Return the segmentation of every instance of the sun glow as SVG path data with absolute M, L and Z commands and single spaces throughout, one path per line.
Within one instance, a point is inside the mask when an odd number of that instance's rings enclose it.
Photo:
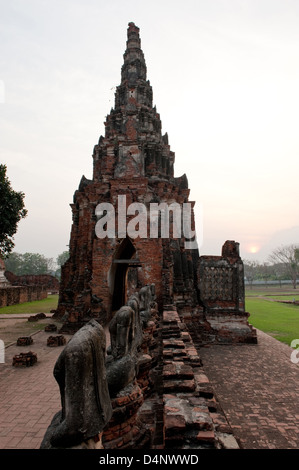
M 255 245 L 253 245 L 249 247 L 249 252 L 253 254 L 257 253 L 259 251 L 259 247 Z

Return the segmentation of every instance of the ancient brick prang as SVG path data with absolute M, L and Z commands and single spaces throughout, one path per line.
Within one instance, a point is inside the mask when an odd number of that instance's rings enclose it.
M 76 333 L 66 346 L 55 367 L 63 395 L 62 404 L 74 404 L 56 415 L 44 440 L 44 446 L 72 447 L 76 444 L 72 436 L 77 435 L 78 445 L 114 449 L 137 448 L 166 449 L 238 447 L 201 363 L 200 348 L 207 343 L 235 343 L 256 342 L 255 330 L 249 325 L 244 298 L 244 272 L 238 243 L 230 240 L 224 243 L 221 256 L 200 256 L 196 244 L 189 244 L 195 237 L 194 202 L 190 201 L 187 176 L 174 177 L 174 154 L 170 149 L 167 133 L 163 135 L 160 117 L 153 103 L 153 95 L 140 42 L 139 29 L 134 23 L 129 23 L 120 84 L 116 89 L 114 106 L 105 120 L 105 135 L 101 136 L 93 152 L 93 177 L 89 180 L 83 176 L 71 204 L 73 219 L 70 240 L 69 258 L 62 268 L 58 308 L 53 317 L 64 320 L 60 333 Z M 175 210 L 188 206 L 190 230 L 177 232 L 177 225 L 186 215 Z M 95 409 L 103 392 L 107 412 L 104 420 L 100 409 Z M 163 225 L 162 208 L 167 208 L 168 233 Z M 89 434 L 81 437 L 80 430 L 92 426 Z M 105 351 L 104 331 L 111 344 Z M 101 384 L 89 381 L 91 376 L 102 380 Z M 101 421 L 99 429 L 94 426 L 97 418 Z M 153 208 L 157 218 L 151 218 Z M 101 346 L 96 344 L 101 336 Z
M 193 202 L 189 201 L 189 189 L 186 175 L 174 177 L 174 153 L 170 149 L 167 134 L 162 135 L 160 117 L 153 103 L 152 87 L 146 77 L 146 66 L 143 53 L 140 47 L 139 28 L 130 22 L 128 29 L 128 38 L 121 74 L 121 82 L 115 92 L 115 104 L 105 122 L 105 136 L 101 136 L 93 152 L 93 177 L 90 181 L 83 176 L 71 204 L 73 219 L 70 242 L 70 257 L 62 268 L 61 285 L 57 316 L 65 318 L 64 332 L 74 331 L 94 317 L 99 318 L 102 324 L 106 325 L 120 306 L 125 304 L 129 293 L 146 285 L 155 284 L 157 301 L 160 308 L 164 302 L 173 302 L 175 297 L 192 306 L 197 300 L 195 276 L 197 269 L 198 249 L 185 249 L 185 235 L 161 237 L 161 227 L 157 227 L 157 237 L 152 235 L 153 226 L 148 216 L 146 223 L 146 236 L 128 236 L 126 229 L 135 214 L 129 211 L 133 203 L 142 203 L 149 213 L 152 204 L 181 205 L 190 202 L 191 230 L 194 230 Z M 102 215 L 97 213 L 97 206 L 103 203 L 110 204 L 115 212 L 115 232 L 111 237 L 99 238 L 96 234 L 96 226 Z M 170 212 L 170 233 L 172 233 L 174 214 Z
M 179 313 L 185 318 L 189 315 L 196 330 L 205 333 L 205 340 L 228 342 L 254 342 L 256 337 L 247 320 L 248 316 L 244 308 L 244 273 L 237 242 L 228 241 L 224 244 L 222 256 L 199 256 L 197 248 L 186 248 L 189 240 L 183 231 L 175 235 L 175 204 L 180 208 L 188 205 L 190 209 L 190 230 L 195 234 L 194 202 L 189 201 L 189 189 L 186 175 L 174 178 L 174 153 L 170 149 L 167 134 L 163 135 L 160 117 L 153 103 L 153 95 L 140 42 L 139 29 L 134 23 L 129 23 L 127 44 L 121 74 L 121 83 L 116 89 L 114 106 L 105 120 L 105 136 L 101 136 L 93 152 L 93 177 L 90 181 L 83 176 L 74 197 L 72 207 L 73 219 L 70 241 L 70 257 L 62 268 L 61 285 L 57 312 L 54 317 L 63 318 L 64 322 L 61 332 L 69 333 L 74 332 L 93 318 L 97 318 L 103 326 L 107 326 L 114 314 L 126 302 L 130 295 L 144 286 L 155 285 L 156 301 L 161 312 L 166 304 L 175 304 Z M 162 205 L 174 208 L 168 212 L 170 232 L 165 236 L 162 227 L 162 218 L 160 210 Z M 150 211 L 154 206 L 159 215 L 158 222 L 153 224 Z M 112 213 L 113 223 L 108 232 L 107 211 Z M 103 237 L 98 235 L 97 227 L 104 227 L 103 219 L 107 226 Z M 142 204 L 146 213 L 145 219 L 141 217 L 138 204 Z M 145 220 L 145 233 L 140 234 L 140 225 Z M 126 230 L 130 224 L 134 227 L 133 235 Z M 140 217 L 135 218 L 136 210 Z

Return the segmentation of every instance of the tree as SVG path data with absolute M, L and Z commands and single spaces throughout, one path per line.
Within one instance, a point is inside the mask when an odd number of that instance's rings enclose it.
M 22 259 L 22 255 L 18 253 L 14 252 L 8 256 L 8 257 L 5 262 L 5 269 L 17 275 L 20 275 L 20 271 L 22 266 L 23 261 Z
M 58 256 L 56 261 L 58 266 L 60 266 L 60 267 L 68 260 L 69 256 L 69 251 L 65 251 L 63 252 L 59 255 Z
M 257 279 L 258 272 L 259 268 L 259 264 L 258 261 L 244 260 L 244 271 L 245 277 L 248 282 L 250 286 L 250 289 L 252 289 L 252 287 L 253 281 Z
M 7 168 L 5 164 L 0 164 L 0 256 L 5 259 L 12 250 L 14 246 L 13 237 L 15 235 L 19 221 L 27 215 L 27 211 L 24 205 L 24 192 L 17 192 L 12 189 L 11 184 L 6 175 Z
M 289 276 L 284 263 L 276 263 L 272 265 L 272 266 L 274 274 L 274 279 L 278 281 L 279 281 L 280 287 L 281 287 L 283 279 L 284 280 L 289 279 L 290 276 Z
M 260 274 L 266 285 L 270 279 L 274 279 L 275 278 L 275 274 L 273 265 L 269 265 L 269 263 L 265 262 L 260 266 Z
M 47 258 L 43 255 L 35 253 L 29 253 L 21 254 L 13 252 L 8 258 L 5 263 L 7 271 L 11 271 L 16 275 L 35 274 L 33 275 L 42 274 L 52 274 L 53 268 L 53 258 Z
M 56 271 L 55 274 L 55 275 L 59 280 L 61 277 L 61 268 L 64 264 L 69 258 L 69 251 L 64 251 L 57 257 L 56 262 L 59 267 Z
M 294 289 L 296 289 L 296 285 L 297 275 L 299 272 L 299 250 L 298 246 L 292 244 L 287 246 L 282 246 L 274 250 L 271 254 L 269 258 L 273 263 L 282 263 L 289 277 L 292 281 Z

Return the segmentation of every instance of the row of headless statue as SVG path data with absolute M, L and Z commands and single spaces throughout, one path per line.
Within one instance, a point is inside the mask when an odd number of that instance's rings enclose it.
M 45 434 L 40 448 L 101 448 L 97 436 L 101 435 L 103 429 L 109 421 L 112 415 L 112 408 L 111 399 L 133 382 L 138 372 L 137 367 L 140 350 L 143 338 L 143 329 L 151 317 L 151 312 L 157 308 L 155 300 L 155 285 L 141 287 L 139 292 L 131 296 L 127 303 L 116 312 L 109 325 L 110 345 L 106 350 L 106 335 L 104 329 L 96 320 L 92 320 L 75 333 L 58 358 L 54 368 L 54 376 L 59 386 L 61 398 L 61 410 L 55 414 L 52 421 Z

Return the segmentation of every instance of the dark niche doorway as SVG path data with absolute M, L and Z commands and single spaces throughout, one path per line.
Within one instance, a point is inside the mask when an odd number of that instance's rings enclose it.
M 141 265 L 139 261 L 136 257 L 136 251 L 134 246 L 130 239 L 127 236 L 120 244 L 116 251 L 111 268 L 111 281 L 113 285 L 112 306 L 112 312 L 119 309 L 121 306 L 125 305 L 127 300 L 128 280 L 128 273 L 130 268 L 136 268 Z M 134 270 L 137 276 L 137 270 L 135 269 Z

